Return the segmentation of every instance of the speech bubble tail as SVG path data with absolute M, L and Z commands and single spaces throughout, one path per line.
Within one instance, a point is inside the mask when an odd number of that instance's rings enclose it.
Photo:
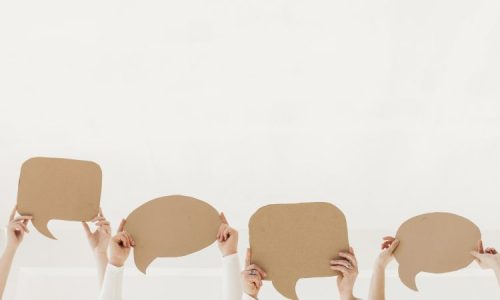
M 278 292 L 287 298 L 293 300 L 298 300 L 298 297 L 295 290 L 297 279 L 293 279 L 289 281 L 281 281 L 275 280 L 277 281 L 272 281 L 273 285 Z
M 401 281 L 409 288 L 413 290 L 418 292 L 418 289 L 416 283 L 416 277 L 418 273 L 412 270 L 408 270 L 403 267 L 401 266 L 403 265 L 399 265 L 398 271 Z
M 33 225 L 39 232 L 47 237 L 52 239 L 57 240 L 52 234 L 48 228 L 48 220 L 38 217 L 34 217 L 31 221 Z
M 143 255 L 139 255 L 138 249 L 134 249 L 134 259 L 136 266 L 140 272 L 141 270 L 141 272 L 146 275 L 146 272 L 148 267 L 155 258 L 156 257 L 151 257 Z

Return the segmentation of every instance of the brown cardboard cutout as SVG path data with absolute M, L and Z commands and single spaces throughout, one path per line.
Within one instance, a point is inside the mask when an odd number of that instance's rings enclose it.
M 33 216 L 32 223 L 39 232 L 50 238 L 55 239 L 47 226 L 49 221 L 53 219 L 71 221 L 89 221 L 99 214 L 102 177 L 101 168 L 95 162 L 57 158 L 48 158 L 36 157 L 25 161 L 21 168 L 18 191 L 17 209 L 20 214 Z
M 252 263 L 259 265 L 267 274 L 266 280 L 271 280 L 276 290 L 289 299 L 298 299 L 295 289 L 296 282 L 301 278 L 336 276 L 338 273 L 330 269 L 330 260 L 337 258 L 339 252 L 349 250 L 347 226 L 344 214 L 335 206 L 329 203 L 316 203 L 278 204 L 265 206 L 259 209 L 251 218 L 249 223 L 250 245 L 252 252 Z
M 399 277 L 404 284 L 411 289 L 418 291 L 416 284 L 415 277 L 419 272 L 440 273 L 455 271 L 467 266 L 475 259 L 469 252 L 476 249 L 477 244 L 481 237 L 480 229 L 473 223 L 464 217 L 449 213 L 437 212 L 424 214 L 412 218 L 403 223 L 398 230 L 396 238 L 400 240 L 400 244 L 394 253 L 395 257 L 399 264 Z
M 217 233 L 222 221 L 217 211 L 207 203 L 191 197 L 179 195 L 172 195 L 159 198 L 149 201 L 137 208 L 127 217 L 125 229 L 132 237 L 135 243 L 134 252 L 134 258 L 137 268 L 145 274 L 148 267 L 156 257 L 175 257 L 184 256 L 206 248 L 216 240 Z

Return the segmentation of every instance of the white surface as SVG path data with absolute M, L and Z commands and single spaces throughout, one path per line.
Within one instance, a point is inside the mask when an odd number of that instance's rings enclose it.
M 404 220 L 419 213 L 440 210 L 466 215 L 484 230 L 499 230 L 500 168 L 500 33 L 500 2 L 495 0 L 381 1 L 281 0 L 91 1 L 0 1 L 0 191 L 0 219 L 5 221 L 15 200 L 20 164 L 27 158 L 40 155 L 96 160 L 104 170 L 103 209 L 114 224 L 140 204 L 155 197 L 177 193 L 200 197 L 226 213 L 235 226 L 243 229 L 252 213 L 262 205 L 278 202 L 331 200 L 346 213 L 350 230 L 380 229 L 393 233 Z M 75 243 L 61 247 L 56 243 L 29 243 L 17 262 L 27 268 L 43 263 L 55 267 L 91 267 L 84 243 Z M 59 237 L 71 233 L 70 226 L 59 222 L 49 225 Z M 456 284 L 452 288 L 478 290 L 482 285 Z M 413 297 L 404 289 L 391 298 L 406 299 Z M 9 285 L 9 299 L 13 299 L 13 285 Z M 465 291 L 454 299 L 468 299 Z

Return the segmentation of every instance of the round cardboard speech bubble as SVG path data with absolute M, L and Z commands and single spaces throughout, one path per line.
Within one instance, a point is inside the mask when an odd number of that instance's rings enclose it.
M 158 198 L 147 202 L 134 210 L 126 219 L 125 230 L 131 235 L 135 242 L 134 253 L 134 258 L 137 268 L 145 274 L 148 267 L 157 257 L 178 257 L 187 255 L 206 248 L 215 241 L 221 222 L 219 214 L 214 208 L 207 203 L 192 197 L 176 195 Z
M 101 168 L 95 162 L 68 159 L 35 157 L 24 162 L 21 168 L 18 191 L 17 204 L 17 209 L 20 214 L 33 216 L 32 223 L 39 232 L 50 238 L 55 239 L 47 226 L 49 221 L 53 219 L 71 221 L 89 221 L 99 213 L 102 178 Z
M 481 237 L 480 229 L 473 223 L 464 217 L 450 213 L 440 212 L 434 212 L 416 216 L 404 222 L 397 231 L 396 238 L 399 239 L 400 243 L 394 254 L 399 266 L 398 270 L 401 281 L 409 288 L 418 291 L 415 278 L 419 272 L 438 273 L 442 273 L 454 271 L 461 269 L 469 265 L 475 259 L 469 252 L 476 249 L 477 244 Z
M 330 269 L 330 260 L 338 257 L 339 252 L 349 250 L 348 236 L 346 219 L 343 213 L 335 206 L 329 203 L 317 202 L 313 203 L 283 204 L 268 205 L 261 208 L 252 216 L 249 223 L 250 237 L 250 245 L 252 252 L 252 262 L 263 268 L 267 274 L 266 280 L 271 280 L 276 290 L 289 299 L 298 299 L 295 289 L 296 282 L 301 278 L 337 276 L 338 273 Z

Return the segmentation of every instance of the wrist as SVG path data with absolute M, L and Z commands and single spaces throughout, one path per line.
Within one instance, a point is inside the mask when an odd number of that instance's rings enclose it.
M 17 250 L 18 246 L 19 245 L 9 244 L 10 243 L 6 244 L 4 251 L 6 253 L 10 253 L 14 254 Z
M 354 300 L 358 298 L 355 298 L 352 292 L 352 291 L 348 293 L 344 293 L 340 294 L 340 299 L 343 300 Z
M 123 267 L 124 263 L 125 262 L 121 261 L 111 258 L 109 261 L 109 265 L 110 264 L 114 266 L 119 268 Z

